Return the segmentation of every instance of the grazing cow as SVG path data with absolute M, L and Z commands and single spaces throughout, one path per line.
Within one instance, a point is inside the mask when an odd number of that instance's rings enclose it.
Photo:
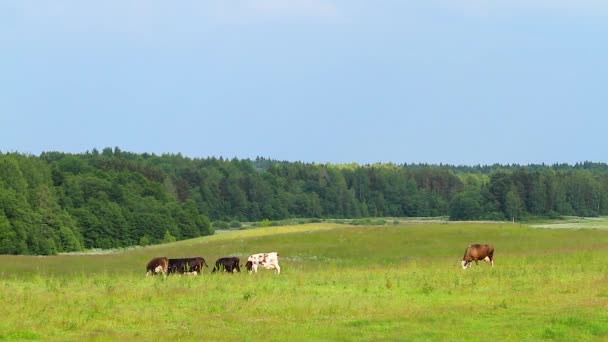
M 202 275 L 202 266 L 208 267 L 207 263 L 206 263 L 204 258 L 200 257 L 191 257 L 193 258 L 188 258 L 168 259 L 168 273 L 175 273 L 182 274 L 195 272 Z
M 223 257 L 218 259 L 215 263 L 215 265 L 212 272 L 221 271 L 233 273 L 235 271 L 240 272 L 240 259 L 237 257 Z
M 271 252 L 269 253 L 262 253 L 254 254 L 248 257 L 246 265 L 247 269 L 250 273 L 252 272 L 257 273 L 258 267 L 262 267 L 268 269 L 275 269 L 275 274 L 280 274 L 280 268 L 278 260 L 279 253 L 275 252 Z
M 470 267 L 473 260 L 477 265 L 479 260 L 483 260 L 490 263 L 493 268 L 494 264 L 494 260 L 493 256 L 494 252 L 494 249 L 492 245 L 482 244 L 472 244 L 474 245 L 469 245 L 465 251 L 461 264 L 463 269 Z
M 146 276 L 151 275 L 158 275 L 156 274 L 162 273 L 165 277 L 168 271 L 168 259 L 165 257 L 157 257 L 149 261 L 146 268 L 147 272 L 146 271 Z

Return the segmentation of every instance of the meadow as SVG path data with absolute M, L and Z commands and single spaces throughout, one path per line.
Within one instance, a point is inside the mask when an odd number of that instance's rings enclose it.
M 175 243 L 97 255 L 63 255 L 44 257 L 20 256 L 1 256 L 0 287 L 0 340 L 83 341 L 168 341 L 378 341 L 519 341 L 546 340 L 585 341 L 608 340 L 608 230 L 598 229 L 592 228 L 549 229 L 509 223 L 476 223 L 416 222 L 379 226 L 358 226 L 330 223 L 323 223 L 238 230 Z M 243 262 L 250 253 L 279 251 L 282 272 L 279 276 L 266 269 L 257 274 L 212 274 L 209 267 L 202 276 L 145 277 L 145 264 L 153 257 L 203 256 L 210 265 L 220 256 L 240 256 Z M 470 243 L 492 243 L 496 249 L 494 269 L 482 262 L 462 271 L 459 261 Z

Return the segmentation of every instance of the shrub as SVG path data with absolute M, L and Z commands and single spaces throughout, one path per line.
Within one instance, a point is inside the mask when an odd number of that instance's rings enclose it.
M 212 227 L 216 229 L 228 229 L 229 227 L 229 223 L 224 221 L 218 220 L 219 221 L 215 221 L 212 223 Z
M 145 235 L 140 238 L 139 243 L 142 246 L 146 246 L 150 244 L 151 243 L 150 238 L 146 235 Z
M 481 217 L 483 220 L 498 221 L 502 221 L 505 219 L 504 214 L 503 214 L 499 212 L 490 212 L 485 214 Z
M 372 221 L 371 218 L 363 218 L 361 219 L 356 219 L 351 222 L 352 225 L 372 225 Z
M 168 243 L 175 242 L 176 240 L 176 238 L 168 231 L 170 230 L 166 230 L 166 232 L 163 239 L 163 243 Z

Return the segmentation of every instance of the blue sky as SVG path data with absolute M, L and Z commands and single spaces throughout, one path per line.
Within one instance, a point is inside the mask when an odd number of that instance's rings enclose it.
M 46 151 L 79 152 L 113 146 L 136 153 L 179 153 L 191 157 L 253 158 L 260 156 L 283 160 L 326 163 L 446 163 L 460 165 L 503 163 L 574 163 L 583 161 L 608 162 L 606 131 L 608 124 L 608 2 L 596 0 L 517 0 L 505 1 L 463 0 L 388 1 L 330 0 L 211 0 L 202 1 L 110 0 L 95 2 L 75 0 L 5 0 L 0 3 L 0 151 L 36 154 Z

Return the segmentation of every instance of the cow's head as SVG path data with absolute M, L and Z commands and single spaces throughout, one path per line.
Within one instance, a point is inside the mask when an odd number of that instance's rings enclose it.
M 465 269 L 469 266 L 470 262 L 471 261 L 463 260 L 462 259 L 461 264 L 462 268 Z

